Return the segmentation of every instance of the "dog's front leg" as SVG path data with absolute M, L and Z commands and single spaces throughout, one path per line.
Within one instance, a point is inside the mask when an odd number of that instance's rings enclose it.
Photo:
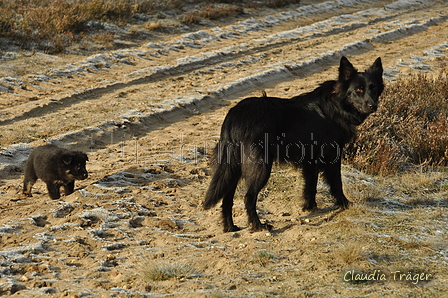
M 64 185 L 64 194 L 67 196 L 74 192 L 74 184 L 75 180 L 71 181 Z
M 330 186 L 330 191 L 332 195 L 336 200 L 335 205 L 344 208 L 348 208 L 350 203 L 345 196 L 343 192 L 341 174 L 341 164 L 340 160 L 333 164 L 329 164 L 325 166 L 323 173 L 325 178 L 327 182 Z
M 304 190 L 303 195 L 305 201 L 302 210 L 305 211 L 309 211 L 318 207 L 315 200 L 317 183 L 318 179 L 318 175 L 319 171 L 316 165 L 304 165 L 302 171 L 304 179 Z
M 52 181 L 48 182 L 46 182 L 49 195 L 51 199 L 56 200 L 60 198 L 60 184 L 56 182 Z

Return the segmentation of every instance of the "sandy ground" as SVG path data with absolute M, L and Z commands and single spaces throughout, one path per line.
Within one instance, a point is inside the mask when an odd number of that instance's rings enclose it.
M 309 214 L 301 211 L 300 175 L 289 169 L 276 168 L 268 185 L 262 192 L 258 206 L 260 217 L 274 226 L 271 232 L 249 233 L 241 197 L 245 185 L 239 187 L 234 214 L 235 223 L 244 229 L 236 233 L 223 233 L 219 220 L 219 208 L 203 212 L 201 203 L 210 178 L 209 155 L 218 138 L 220 126 L 229 108 L 245 96 L 261 94 L 261 89 L 273 96 L 289 97 L 315 88 L 319 82 L 336 78 L 339 57 L 346 55 L 359 70 L 369 67 L 378 56 L 382 58 L 387 82 L 414 72 L 436 73 L 447 62 L 448 4 L 444 1 L 305 1 L 296 9 L 266 12 L 263 16 L 243 20 L 231 25 L 209 28 L 155 42 L 149 41 L 140 47 L 96 54 L 89 57 L 51 56 L 40 53 L 3 56 L 0 83 L 0 145 L 0 294 L 18 297 L 162 297 L 442 297 L 447 291 L 448 246 L 447 181 L 445 174 L 433 174 L 412 185 L 398 178 L 390 183 L 361 173 L 348 166 L 344 167 L 344 183 L 349 199 L 358 204 L 349 211 L 334 210 L 325 185 L 320 182 L 318 200 L 320 210 Z M 50 200 L 43 182 L 36 183 L 32 199 L 20 196 L 23 165 L 31 149 L 46 142 L 88 152 L 90 178 L 76 182 L 76 192 L 57 201 Z M 427 195 L 405 191 L 419 183 L 436 187 Z M 157 281 L 149 275 L 161 266 L 161 271 L 175 271 L 172 278 Z M 355 274 L 360 271 L 375 275 L 368 281 L 355 281 Z M 414 203 L 430 197 L 432 203 Z M 417 284 L 405 277 L 420 277 Z

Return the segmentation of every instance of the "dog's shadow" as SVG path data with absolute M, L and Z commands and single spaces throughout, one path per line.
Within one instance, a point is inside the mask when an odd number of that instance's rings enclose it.
M 332 220 L 336 216 L 345 210 L 342 208 L 332 206 L 330 207 L 315 209 L 310 213 L 303 216 L 298 217 L 295 222 L 290 222 L 285 226 L 281 228 L 269 230 L 273 235 L 280 234 L 286 231 L 292 227 L 297 225 L 310 226 L 319 226 L 323 224 Z

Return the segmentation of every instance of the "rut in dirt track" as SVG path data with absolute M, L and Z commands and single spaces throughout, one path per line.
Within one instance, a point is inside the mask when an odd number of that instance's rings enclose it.
M 341 55 L 355 56 L 370 52 L 378 52 L 383 57 L 386 78 L 392 78 L 404 68 L 424 68 L 439 55 L 444 55 L 448 45 L 446 41 L 447 16 L 443 13 L 448 6 L 445 1 L 378 1 L 346 0 L 342 1 L 325 1 L 285 11 L 258 19 L 247 19 L 226 27 L 199 31 L 182 35 L 178 38 L 158 43 L 149 43 L 143 47 L 98 54 L 81 61 L 72 63 L 58 69 L 50 69 L 44 73 L 26 75 L 21 78 L 0 78 L 0 83 L 9 88 L 9 92 L 2 92 L 2 109 L 0 113 L 1 141 L 0 167 L 4 170 L 11 170 L 9 164 L 21 164 L 21 156 L 26 156 L 35 141 L 45 140 L 66 145 L 75 144 L 89 144 L 93 147 L 110 143 L 112 134 L 117 135 L 125 129 L 128 137 L 154 130 L 154 119 L 161 117 L 175 117 L 176 113 L 194 113 L 210 109 L 209 103 L 223 98 L 227 100 L 243 96 L 255 90 L 270 88 L 281 82 L 306 77 L 314 73 L 324 71 L 338 62 Z M 422 43 L 410 43 L 406 38 L 421 34 Z M 18 142 L 23 144 L 5 148 Z

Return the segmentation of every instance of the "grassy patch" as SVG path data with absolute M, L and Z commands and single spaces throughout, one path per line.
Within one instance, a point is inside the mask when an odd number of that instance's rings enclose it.
M 362 252 L 363 248 L 363 243 L 361 243 L 357 241 L 349 241 L 351 242 L 344 243 L 344 247 L 337 251 L 336 256 L 342 260 L 347 264 L 351 264 L 359 261 L 365 259 L 365 258 Z
M 173 279 L 183 279 L 191 277 L 196 274 L 195 270 L 187 264 L 183 263 L 177 263 L 173 264 L 160 264 L 147 266 L 149 267 L 143 271 L 143 279 L 151 281 L 161 281 Z
M 88 30 L 88 22 L 94 20 L 129 21 L 136 12 L 136 8 L 132 1 L 122 0 L 109 1 L 103 0 L 86 1 L 42 0 L 6 0 L 1 2 L 0 9 L 0 31 L 2 36 L 10 38 L 24 47 L 33 47 L 42 48 L 50 52 L 61 52 L 66 46 L 82 39 L 84 31 Z
M 208 5 L 197 10 L 191 11 L 184 14 L 181 18 L 181 22 L 186 23 L 198 23 L 204 19 L 213 20 L 224 18 L 230 16 L 234 16 L 242 13 L 243 11 L 242 6 L 228 5 L 224 6 L 220 5 L 218 6 L 212 5 Z
M 253 259 L 255 263 L 263 267 L 264 267 L 271 261 L 276 259 L 276 256 L 265 250 L 260 250 L 259 252 L 253 255 Z
M 140 24 L 144 19 L 146 23 L 141 28 L 148 31 L 161 30 L 164 26 L 160 19 L 165 19 L 167 15 L 181 23 L 195 24 L 205 19 L 213 20 L 236 16 L 242 13 L 244 8 L 281 7 L 291 4 L 297 4 L 301 0 L 273 0 L 257 1 L 251 0 L 241 1 L 223 0 L 219 1 L 207 0 L 192 1 L 184 0 L 169 0 L 165 1 L 153 0 L 95 0 L 91 1 L 75 0 L 2 0 L 0 4 L 0 37 L 8 38 L 4 45 L 13 44 L 22 48 L 44 50 L 51 54 L 63 52 L 67 47 L 85 40 L 89 40 L 89 35 L 97 35 L 103 32 L 118 35 L 117 30 L 109 29 L 107 24 L 113 24 L 123 28 L 136 24 Z M 132 31 L 128 35 L 133 36 Z

